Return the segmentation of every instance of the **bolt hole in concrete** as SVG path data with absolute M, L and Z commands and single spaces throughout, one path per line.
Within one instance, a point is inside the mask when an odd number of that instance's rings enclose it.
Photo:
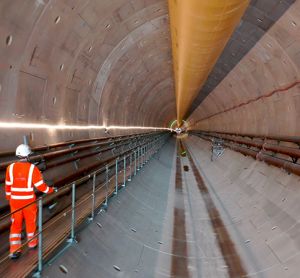
M 6 37 L 6 45 L 9 46 L 12 44 L 13 37 L 11 36 L 13 35 L 10 35 Z
M 60 22 L 61 18 L 62 17 L 58 16 L 56 17 L 54 22 L 56 23 L 54 24 L 58 24 Z
M 60 71 L 62 71 L 64 67 L 64 64 L 61 64 L 60 67 Z
M 184 165 L 183 169 L 184 167 L 184 171 L 188 172 L 189 170 L 189 166 L 185 165 Z
M 60 269 L 62 273 L 67 274 L 68 273 L 68 269 L 63 265 L 60 265 L 59 268 Z
M 57 100 L 56 96 L 55 98 L 54 96 L 52 100 L 53 104 L 54 105 L 55 105 Z

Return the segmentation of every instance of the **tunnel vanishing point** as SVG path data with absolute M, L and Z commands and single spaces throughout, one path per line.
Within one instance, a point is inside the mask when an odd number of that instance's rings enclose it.
M 300 7 L 300 0 L 0 0 L 0 277 L 43 277 L 204 278 L 300 278 Z M 33 202 L 37 206 L 35 238 L 38 242 L 37 248 L 32 249 L 24 229 L 21 235 L 20 259 L 12 260 L 9 256 L 10 241 L 14 235 L 10 229 L 15 213 L 6 197 L 7 167 L 18 160 L 15 154 L 16 147 L 22 143 L 30 146 L 33 152 L 27 159 L 39 168 L 46 183 L 58 190 L 50 195 L 37 192 Z

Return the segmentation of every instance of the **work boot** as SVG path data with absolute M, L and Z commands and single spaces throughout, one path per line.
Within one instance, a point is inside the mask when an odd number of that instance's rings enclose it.
M 9 258 L 13 260 L 18 259 L 21 255 L 22 254 L 21 251 L 17 251 L 9 254 Z
M 28 245 L 28 247 L 31 251 L 32 250 L 36 249 L 38 245 L 37 244 L 35 245 Z
M 34 238 L 30 240 L 30 238 L 28 244 L 29 249 L 36 249 L 38 244 L 38 242 L 36 238 Z

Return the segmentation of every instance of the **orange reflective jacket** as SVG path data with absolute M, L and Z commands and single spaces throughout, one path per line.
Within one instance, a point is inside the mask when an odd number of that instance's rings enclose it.
M 6 172 L 5 188 L 6 194 L 6 198 L 9 200 L 15 200 L 23 204 L 26 203 L 34 201 L 36 198 L 34 191 L 35 186 L 39 191 L 46 193 L 53 193 L 53 188 L 48 187 L 46 183 L 44 183 L 42 175 L 39 169 L 34 165 L 28 162 L 16 162 L 9 165 Z

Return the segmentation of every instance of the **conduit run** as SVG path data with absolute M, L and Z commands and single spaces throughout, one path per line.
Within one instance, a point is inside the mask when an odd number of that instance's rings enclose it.
M 270 165 L 276 166 L 285 170 L 289 173 L 300 175 L 300 165 L 298 162 L 300 155 L 299 148 L 291 147 L 281 146 L 277 144 L 271 143 L 266 142 L 267 139 L 279 142 L 281 141 L 284 143 L 288 142 L 296 144 L 299 146 L 299 138 L 292 139 L 292 138 L 269 137 L 261 138 L 257 137 L 253 137 L 250 135 L 226 134 L 210 132 L 196 132 L 194 131 L 190 133 L 208 141 L 212 141 L 213 139 L 220 138 L 224 140 L 224 146 L 248 156 L 250 156 L 258 160 L 263 161 Z M 244 137 L 252 138 L 252 140 L 243 138 Z M 281 155 L 278 157 L 275 155 Z
M 169 0 L 170 19 L 172 40 L 176 94 L 177 121 L 180 127 L 183 119 L 196 96 L 199 91 L 204 84 L 223 50 L 249 4 L 249 0 L 191 0 L 187 1 Z

